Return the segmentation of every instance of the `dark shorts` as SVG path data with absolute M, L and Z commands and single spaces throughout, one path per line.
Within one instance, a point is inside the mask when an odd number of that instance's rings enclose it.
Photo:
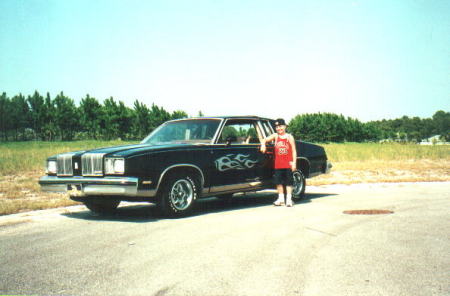
M 273 182 L 277 185 L 281 185 L 292 186 L 293 184 L 293 173 L 291 169 L 275 169 L 274 172 L 273 178 Z

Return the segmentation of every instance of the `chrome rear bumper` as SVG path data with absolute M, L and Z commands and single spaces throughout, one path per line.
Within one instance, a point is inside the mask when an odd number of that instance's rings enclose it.
M 88 196 L 99 195 L 145 197 L 151 197 L 156 195 L 156 190 L 139 190 L 138 187 L 139 179 L 134 177 L 108 177 L 104 178 L 86 177 L 77 176 L 71 177 L 44 176 L 39 179 L 39 183 L 42 191 L 51 192 L 69 193 L 70 195 L 77 196 Z

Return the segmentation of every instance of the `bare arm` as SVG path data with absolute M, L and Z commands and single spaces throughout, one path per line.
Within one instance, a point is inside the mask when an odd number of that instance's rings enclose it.
M 292 171 L 295 171 L 297 169 L 296 166 L 297 160 L 297 156 L 296 145 L 295 140 L 292 135 L 290 135 L 289 140 L 292 150 L 292 156 L 293 162 L 292 160 L 291 167 Z
M 270 142 L 276 139 L 277 134 L 273 134 L 268 137 L 263 139 L 261 143 L 261 146 L 260 151 L 263 153 L 267 152 L 266 151 L 266 145 L 264 145 L 268 142 Z

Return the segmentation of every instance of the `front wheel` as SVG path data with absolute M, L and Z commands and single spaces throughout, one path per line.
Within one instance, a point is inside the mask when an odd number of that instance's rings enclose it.
M 97 214 L 103 215 L 107 214 L 105 215 L 113 214 L 116 210 L 120 203 L 120 201 L 116 200 L 91 200 L 89 201 L 84 201 L 83 203 L 88 209 Z
M 198 188 L 194 178 L 188 175 L 178 174 L 169 177 L 163 186 L 159 202 L 159 206 L 163 213 L 168 216 L 183 216 L 189 213 L 192 209 L 194 202 L 198 196 Z
M 297 170 L 298 171 L 293 172 L 293 181 L 292 196 L 293 200 L 297 201 L 302 199 L 304 197 L 306 184 L 305 178 L 301 171 Z

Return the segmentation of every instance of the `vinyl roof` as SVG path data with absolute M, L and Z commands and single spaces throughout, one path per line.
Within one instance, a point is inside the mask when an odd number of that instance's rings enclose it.
M 261 117 L 253 115 L 247 115 L 237 116 L 233 115 L 235 116 L 213 116 L 201 117 L 183 118 L 184 119 L 258 119 L 267 120 L 271 120 L 273 119 Z

